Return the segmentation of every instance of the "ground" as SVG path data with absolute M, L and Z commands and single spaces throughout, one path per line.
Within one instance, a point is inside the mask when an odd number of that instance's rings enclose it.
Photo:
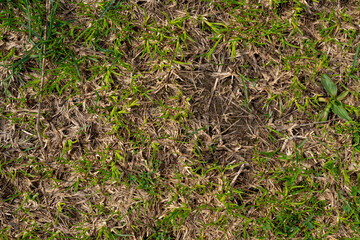
M 360 2 L 355 0 L 238 0 L 167 0 L 56 1 L 1 0 L 0 5 L 0 230 L 1 239 L 356 239 L 360 234 L 360 131 L 359 82 Z M 325 73 L 336 86 L 338 95 L 348 93 L 343 99 L 332 96 L 322 81 Z M 349 118 L 339 113 L 334 106 L 336 101 Z M 321 117 L 328 103 L 327 117 Z

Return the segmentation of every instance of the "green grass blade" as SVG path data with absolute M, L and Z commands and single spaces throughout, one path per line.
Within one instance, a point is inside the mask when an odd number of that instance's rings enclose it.
M 358 46 L 357 46 L 355 55 L 354 60 L 350 73 L 350 76 L 354 71 L 355 67 L 357 63 L 358 54 L 359 54 L 360 45 L 358 43 Z
M 51 10 L 49 18 L 49 22 L 48 25 L 49 23 L 47 34 L 47 39 L 50 39 L 51 37 L 52 31 L 54 20 L 55 13 L 58 6 L 58 1 L 56 1 L 55 5 L 51 7 Z
M 249 105 L 249 100 L 247 88 L 244 80 L 244 78 L 241 74 L 241 79 L 243 84 L 245 96 L 246 105 L 250 112 L 252 112 L 252 111 Z
M 28 25 L 29 35 L 29 39 L 33 38 L 32 37 L 32 33 L 31 35 L 32 32 L 31 25 L 31 17 L 30 13 L 29 8 L 28 0 L 25 1 L 26 8 L 26 12 L 28 20 Z
M 110 8 L 111 6 L 114 2 L 114 0 L 111 0 L 106 6 L 104 10 L 100 16 L 99 19 L 100 20 Z

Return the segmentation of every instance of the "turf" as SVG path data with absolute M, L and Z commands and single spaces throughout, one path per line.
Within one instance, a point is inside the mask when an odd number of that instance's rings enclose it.
M 359 65 L 360 3 L 355 0 L 274 0 L 270 1 L 234 0 L 164 0 L 58 1 L 0 0 L 0 239 L 357 239 L 360 234 L 360 109 L 359 104 L 360 81 Z M 330 98 L 320 79 L 324 73 L 332 79 L 339 93 L 349 92 L 340 102 L 352 121 L 347 121 L 328 109 L 325 122 L 320 116 Z

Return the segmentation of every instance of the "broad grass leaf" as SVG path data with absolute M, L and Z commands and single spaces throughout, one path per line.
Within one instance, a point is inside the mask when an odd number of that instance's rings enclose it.
M 338 94 L 340 95 L 335 98 L 339 101 L 343 100 L 347 95 L 348 95 L 349 91 L 345 91 L 343 92 L 340 94 Z
M 331 97 L 335 97 L 337 94 L 337 87 L 333 81 L 325 74 L 322 74 L 321 77 L 321 82 L 323 86 L 327 92 Z
M 342 103 L 336 100 L 335 100 L 332 105 L 332 109 L 334 113 L 338 115 L 338 116 L 343 118 L 349 121 L 352 121 L 352 119 L 348 114 L 346 110 L 343 106 Z

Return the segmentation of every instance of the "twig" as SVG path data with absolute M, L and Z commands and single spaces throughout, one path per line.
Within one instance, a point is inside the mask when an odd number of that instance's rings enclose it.
M 47 32 L 48 18 L 50 11 L 50 0 L 46 0 L 46 14 L 45 18 L 44 37 L 44 41 L 42 47 L 42 54 L 41 73 L 41 78 L 40 95 L 38 101 L 38 108 L 36 126 L 37 135 L 40 143 L 43 155 L 46 161 L 46 157 L 44 149 L 44 145 L 42 137 L 40 133 L 40 120 L 41 106 L 43 95 L 43 90 L 45 75 L 45 56 L 46 50 Z
M 216 78 L 215 82 L 210 94 L 209 100 L 207 105 L 206 109 L 209 113 L 210 107 L 214 93 L 217 87 L 217 86 L 219 79 L 220 78 Z
M 219 79 L 221 78 L 216 78 L 214 85 L 211 91 L 209 99 L 207 104 L 205 110 L 207 114 L 206 117 L 207 115 L 207 121 L 210 126 L 210 118 L 209 116 L 210 112 L 210 108 L 213 97 L 214 94 L 218 84 L 219 80 L 223 79 L 224 78 Z M 218 72 L 221 72 L 222 70 L 222 66 L 220 66 L 218 70 Z
M 317 124 L 324 124 L 341 119 L 342 118 L 336 118 L 332 120 L 323 121 L 315 122 L 304 124 L 299 124 L 301 125 L 295 124 L 289 127 L 287 127 L 280 129 L 275 129 L 280 132 L 281 131 L 293 129 L 299 128 L 307 126 L 309 126 Z
M 245 166 L 245 164 L 242 164 L 240 168 L 234 178 L 230 184 L 230 186 L 232 186 L 233 187 L 236 181 L 239 176 L 243 171 Z

